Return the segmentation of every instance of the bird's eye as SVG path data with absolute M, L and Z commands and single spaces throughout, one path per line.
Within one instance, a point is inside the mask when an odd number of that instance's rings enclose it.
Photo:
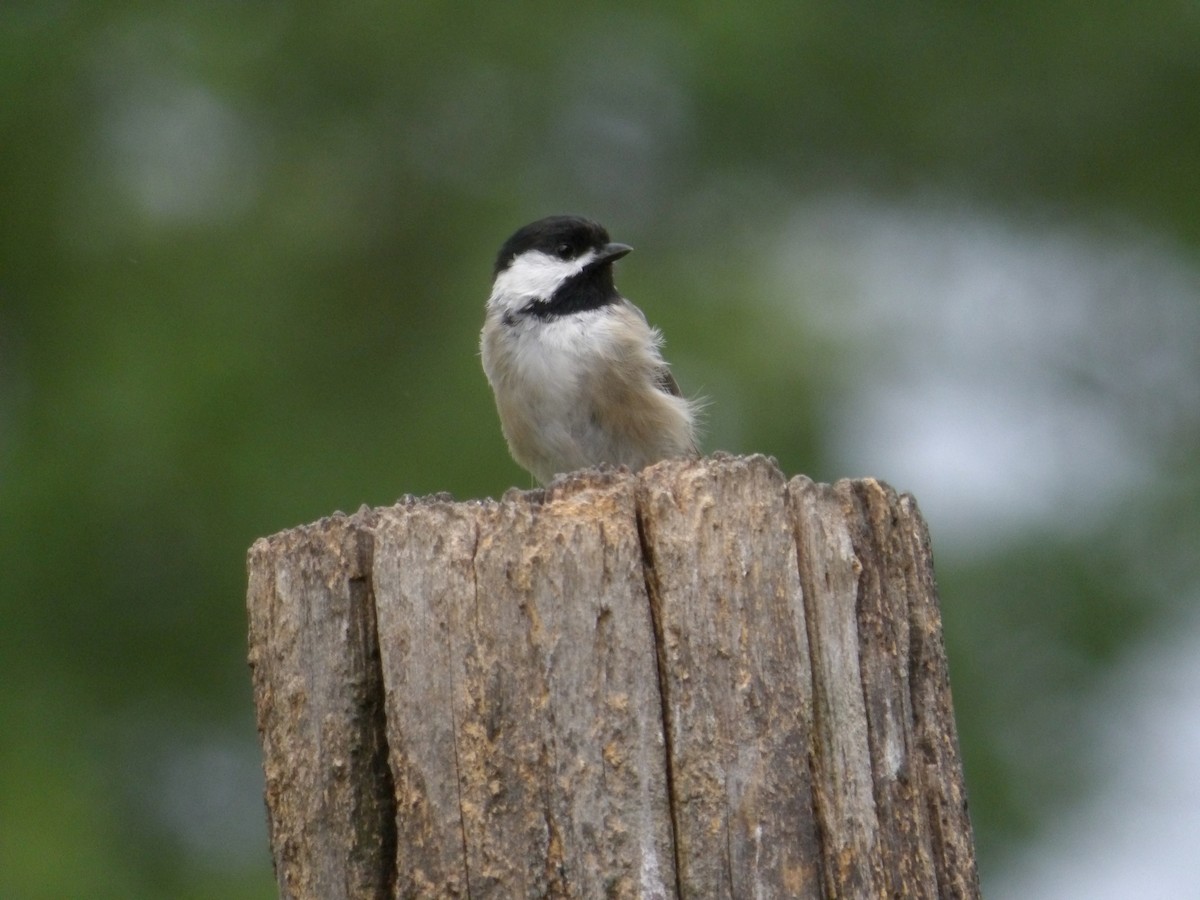
M 573 251 L 571 245 L 565 242 L 559 244 L 555 249 L 555 255 L 560 259 L 565 261 L 571 259 L 573 255 Z

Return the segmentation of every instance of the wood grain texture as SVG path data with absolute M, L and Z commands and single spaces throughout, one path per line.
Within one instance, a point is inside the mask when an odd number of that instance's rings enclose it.
M 388 733 L 401 811 L 401 847 L 412 841 L 427 852 L 398 859 L 401 886 L 412 895 L 565 896 L 573 885 L 590 885 L 603 895 L 665 897 L 673 891 L 674 874 L 652 624 L 645 598 L 632 483 L 568 482 L 548 494 L 516 495 L 502 504 L 418 506 L 395 514 L 383 513 L 377 534 L 376 575 L 388 715 Z
M 329 519 L 257 542 L 250 552 L 250 641 L 274 856 L 281 895 L 289 897 L 978 897 L 978 887 L 927 533 L 912 500 L 871 479 L 827 485 L 783 477 L 769 459 L 718 457 L 662 463 L 639 473 L 585 471 L 543 491 L 511 492 L 500 501 L 456 503 L 445 498 L 407 499 L 394 507 Z
M 820 897 L 819 858 L 808 762 L 811 714 L 810 665 L 794 538 L 786 515 L 784 478 L 765 458 L 727 459 L 705 465 L 673 462 L 659 465 L 641 481 L 639 496 L 652 606 L 659 624 L 662 690 L 664 694 L 681 894 L 696 897 Z
M 256 542 L 249 552 L 249 659 L 254 682 L 259 734 L 263 746 L 269 830 L 280 897 L 369 898 L 390 896 L 395 850 L 394 807 L 383 715 L 383 695 L 371 584 L 371 513 L 348 518 L 340 515 Z
M 822 853 L 826 897 L 886 897 L 868 734 L 868 723 L 860 660 L 860 643 L 856 610 L 861 564 L 856 557 L 841 505 L 832 488 L 798 477 L 789 486 L 792 524 L 796 532 L 811 651 L 814 706 L 812 762 L 815 809 L 823 838 Z
M 916 750 L 937 883 L 937 896 L 945 898 L 979 898 L 980 888 L 953 707 L 929 532 L 912 495 L 901 495 L 897 501 L 898 528 L 908 546 L 900 549 L 900 558 L 910 564 L 905 568 L 909 605 L 911 641 L 907 663 L 912 697 L 914 741 Z

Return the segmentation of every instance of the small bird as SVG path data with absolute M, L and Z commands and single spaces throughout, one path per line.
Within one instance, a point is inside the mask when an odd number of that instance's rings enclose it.
M 503 432 L 514 460 L 546 485 L 557 474 L 604 463 L 627 466 L 634 471 L 666 457 L 697 457 L 696 403 L 684 398 L 660 351 L 662 337 L 638 308 L 616 291 L 612 265 L 633 250 L 629 245 L 612 242 L 605 228 L 584 217 L 560 215 L 540 219 L 516 231 L 501 247 L 494 266 L 494 279 L 481 336 L 482 367 L 493 390 Z

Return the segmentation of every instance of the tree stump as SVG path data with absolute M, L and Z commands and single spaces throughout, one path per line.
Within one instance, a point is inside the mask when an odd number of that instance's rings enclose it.
M 281 897 L 402 897 L 978 898 L 979 891 L 927 532 L 912 498 L 871 479 L 822 486 L 800 476 L 787 482 L 770 459 L 718 457 L 661 463 L 638 474 L 590 471 L 567 477 L 544 491 L 510 492 L 498 503 L 405 498 L 397 506 L 332 517 L 255 542 L 249 553 L 250 657 L 264 758 L 271 845 Z

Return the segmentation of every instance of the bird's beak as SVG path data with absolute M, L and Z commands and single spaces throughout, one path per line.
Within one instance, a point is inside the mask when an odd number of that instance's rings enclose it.
M 634 249 L 630 246 L 625 244 L 612 242 L 607 244 L 599 253 L 594 261 L 595 264 L 611 263 L 625 256 Z

